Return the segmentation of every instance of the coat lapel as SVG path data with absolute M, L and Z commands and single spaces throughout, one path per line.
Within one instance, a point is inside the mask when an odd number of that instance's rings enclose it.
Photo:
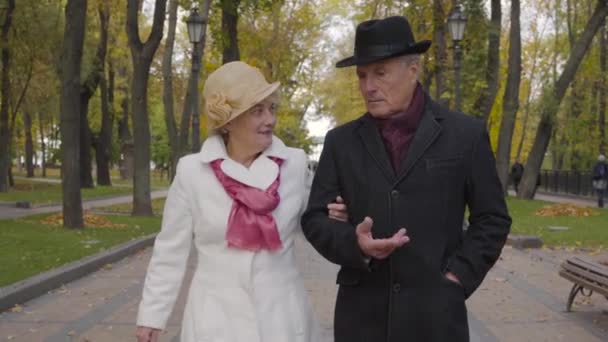
M 398 183 L 403 180 L 418 160 L 437 138 L 441 131 L 441 126 L 437 121 L 433 110 L 433 106 L 429 103 L 430 99 L 426 97 L 427 104 L 425 110 L 415 134 L 414 138 L 407 152 L 407 157 L 402 163 L 395 183 Z
M 361 118 L 362 122 L 362 125 L 359 130 L 359 134 L 367 151 L 380 169 L 386 178 L 391 181 L 395 179 L 395 174 L 389 160 L 388 154 L 377 127 L 372 118 L 367 114 Z
M 272 145 L 261 154 L 252 164 L 249 168 L 231 159 L 227 154 L 225 145 L 221 136 L 217 135 L 208 138 L 203 145 L 199 154 L 200 160 L 204 163 L 209 163 L 218 159 L 223 159 L 221 166 L 222 171 L 231 178 L 249 186 L 257 188 L 261 190 L 266 190 L 276 179 L 280 171 L 278 165 L 269 157 L 276 157 L 284 160 L 288 158 L 287 148 L 280 139 L 273 137 Z

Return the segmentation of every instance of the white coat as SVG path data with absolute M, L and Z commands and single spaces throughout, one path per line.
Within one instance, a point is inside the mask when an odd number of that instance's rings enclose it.
M 308 199 L 306 154 L 301 150 L 287 147 L 275 136 L 270 147 L 265 151 L 247 168 L 228 157 L 223 140 L 220 136 L 211 136 L 204 143 L 200 153 L 181 158 L 165 204 L 161 231 L 156 238 L 152 257 L 147 272 L 137 320 L 137 325 L 164 329 L 172 310 L 182 283 L 192 242 L 198 254 L 198 262 L 190 286 L 182 323 L 181 342 L 316 342 L 320 340 L 318 324 L 315 320 L 296 264 L 293 245 L 296 234 L 300 232 L 299 219 Z M 227 247 L 225 236 L 228 218 L 233 202 L 211 169 L 210 162 L 222 157 L 221 167 L 225 174 L 247 185 L 265 190 L 277 177 L 280 168 L 269 156 L 277 157 L 284 160 L 280 170 L 280 204 L 272 213 L 277 225 L 283 247 L 275 252 L 262 251 L 254 252 Z

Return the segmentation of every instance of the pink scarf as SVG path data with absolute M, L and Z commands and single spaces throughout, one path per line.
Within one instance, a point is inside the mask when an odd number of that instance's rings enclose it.
M 216 176 L 228 194 L 233 200 L 233 204 L 229 218 L 226 239 L 229 247 L 238 248 L 256 252 L 262 249 L 273 251 L 279 250 L 282 246 L 276 223 L 271 213 L 278 205 L 280 201 L 278 190 L 280 183 L 280 171 L 275 181 L 264 191 L 244 184 L 226 175 L 220 167 L 222 159 L 217 159 L 210 164 Z M 277 158 L 271 158 L 280 167 L 284 160 Z

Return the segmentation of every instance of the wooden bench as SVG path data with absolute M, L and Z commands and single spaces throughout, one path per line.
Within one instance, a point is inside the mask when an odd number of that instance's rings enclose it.
M 576 296 L 579 292 L 583 295 L 589 297 L 594 292 L 598 293 L 604 296 L 608 299 L 608 267 L 592 260 L 576 256 L 568 259 L 562 263 L 558 274 L 574 283 L 569 295 L 567 305 L 567 312 L 571 311 L 572 304 Z

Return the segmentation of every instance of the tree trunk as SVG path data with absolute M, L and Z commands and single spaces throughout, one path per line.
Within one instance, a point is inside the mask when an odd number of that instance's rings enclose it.
M 98 43 L 96 55 L 93 64 L 93 68 L 85 80 L 81 87 L 81 108 L 82 112 L 81 125 L 81 184 L 81 188 L 90 188 L 94 187 L 92 172 L 92 158 L 91 153 L 93 146 L 93 139 L 88 120 L 88 114 L 89 102 L 91 98 L 95 93 L 99 85 L 101 78 L 104 77 L 105 62 L 107 51 L 108 29 L 108 14 L 107 10 L 100 7 L 98 12 L 100 20 L 100 38 Z
M 44 124 L 42 118 L 42 112 L 39 110 L 37 115 L 39 124 L 40 143 L 41 155 L 41 163 L 42 177 L 46 179 L 46 148 L 47 148 L 45 140 L 44 128 Z
M 129 126 L 129 121 L 130 113 L 129 109 L 130 105 L 129 96 L 129 90 L 127 86 L 129 77 L 128 78 L 127 67 L 121 66 L 118 70 L 121 77 L 124 81 L 123 85 L 119 87 L 123 97 L 121 104 L 121 108 L 122 114 L 121 118 L 118 122 L 118 131 L 120 143 L 121 158 L 119 167 L 120 169 L 120 175 L 122 180 L 131 179 L 133 178 L 133 172 L 134 164 L 132 135 Z
M 540 112 L 541 118 L 535 139 L 520 185 L 521 190 L 518 194 L 519 197 L 533 199 L 536 189 L 536 183 L 542 162 L 550 140 L 553 129 L 554 119 L 567 88 L 574 78 L 575 74 L 595 35 L 602 25 L 608 13 L 608 2 L 604 0 L 599 0 L 592 16 L 587 23 L 583 32 L 572 50 L 569 58 L 558 80 L 552 89 L 546 89 L 543 93 Z
M 81 101 L 80 108 L 81 112 L 80 127 L 81 132 L 80 133 L 80 188 L 94 188 L 94 184 L 92 176 L 92 158 L 91 154 L 92 142 L 92 132 L 91 132 L 88 120 L 88 108 L 90 96 L 83 93 L 81 88 L 80 101 Z
M 27 177 L 30 178 L 34 177 L 34 165 L 33 161 L 34 153 L 32 134 L 32 121 L 31 116 L 28 109 L 23 111 L 23 115 L 25 134 L 25 160 Z
M 507 82 L 505 88 L 505 93 L 503 99 L 503 113 L 500 127 L 497 151 L 497 171 L 504 190 L 507 190 L 509 175 L 512 139 L 519 103 L 519 94 L 521 74 L 521 43 L 520 20 L 520 0 L 511 0 L 511 18 L 509 54 L 509 58 L 507 76 Z
M 530 113 L 530 106 L 531 98 L 533 87 L 533 80 L 535 79 L 537 63 L 538 63 L 538 51 L 539 53 L 538 44 L 538 36 L 535 42 L 535 48 L 533 53 L 533 57 L 531 70 L 529 76 L 529 87 L 527 96 L 526 101 L 524 107 L 524 117 L 522 127 L 522 133 L 518 145 L 516 156 L 516 160 L 521 160 L 521 155 L 526 135 L 528 129 L 528 125 Z M 540 37 L 544 36 L 541 32 Z M 544 27 L 542 31 L 544 33 Z
M 61 79 L 62 87 L 60 103 L 61 123 L 62 173 L 63 208 L 63 222 L 65 228 L 84 228 L 80 187 L 79 154 L 80 136 L 80 120 L 81 116 L 80 103 L 80 76 L 84 38 L 87 4 L 87 0 L 68 0 L 65 12 L 65 22 L 64 39 L 61 63 Z
M 433 0 L 433 22 L 434 32 L 433 34 L 434 38 L 433 40 L 435 60 L 435 70 L 434 74 L 435 78 L 435 99 L 438 101 L 442 101 L 442 97 L 445 92 L 445 80 L 444 71 L 446 67 L 447 61 L 446 42 L 445 37 L 446 25 L 445 23 L 446 17 L 443 6 L 443 1 L 439 0 Z
M 602 30 L 600 40 L 600 65 L 601 75 L 599 91 L 599 113 L 598 117 L 599 143 L 599 152 L 606 155 L 606 112 L 608 92 L 607 61 L 608 55 L 607 51 L 608 45 L 608 21 L 606 21 Z
M 109 107 L 111 107 L 112 100 L 110 100 L 111 85 L 107 85 L 114 81 L 107 82 L 104 76 L 100 82 L 101 92 L 102 120 L 100 132 L 95 142 L 97 171 L 97 185 L 111 186 L 110 166 L 111 152 L 111 143 L 113 120 L 113 110 Z
M 172 62 L 174 47 L 176 26 L 177 22 L 178 0 L 169 0 L 169 10 L 168 33 L 165 42 L 165 47 L 162 64 L 163 84 L 163 94 L 164 116 L 170 148 L 170 179 L 173 179 L 177 161 L 180 155 L 179 143 L 177 133 L 176 121 L 174 114 L 173 87 L 173 81 L 172 77 L 173 71 Z
M 488 52 L 486 72 L 486 85 L 472 108 L 478 109 L 478 115 L 487 123 L 489 117 L 498 91 L 499 85 L 500 55 L 500 46 L 501 24 L 502 17 L 501 4 L 501 0 L 491 0 L 491 20 L 489 24 L 488 37 Z
M 10 78 L 10 67 L 11 57 L 9 44 L 3 44 L 0 52 L 2 63 L 2 68 L 0 76 L 1 89 L 0 118 L 0 192 L 8 192 L 8 175 L 11 162 L 9 146 L 10 142 L 9 121 Z M 12 20 L 12 16 L 15 8 L 15 0 L 8 0 L 7 7 L 5 11 L 5 15 L 0 32 L 0 41 L 4 42 L 8 42 Z
M 106 60 L 104 51 L 101 62 L 100 82 L 101 98 L 101 107 L 102 115 L 100 132 L 95 142 L 97 174 L 97 185 L 111 186 L 110 168 L 111 148 L 111 142 L 113 119 L 113 112 L 112 108 L 113 98 L 111 94 L 113 86 L 114 78 L 112 67 L 110 63 L 109 80 L 106 80 L 105 71 L 105 64 Z M 110 17 L 109 8 L 107 3 L 101 5 L 98 11 L 101 25 L 100 46 L 103 46 L 103 50 L 107 52 L 108 34 L 108 29 Z
M 237 29 L 238 25 L 238 8 L 241 0 L 221 0 L 220 3 L 222 11 L 222 32 L 228 36 L 223 37 L 224 41 L 222 57 L 222 63 L 224 64 L 233 61 L 240 60 L 240 55 L 238 43 L 238 33 Z
M 150 132 L 147 102 L 147 90 L 150 67 L 155 53 L 162 38 L 166 5 L 166 0 L 156 0 L 152 30 L 146 43 L 141 42 L 139 35 L 137 0 L 127 0 L 127 33 L 132 59 L 134 73 L 131 87 L 134 134 L 135 164 L 133 180 L 133 215 L 148 216 L 153 216 L 151 204 L 150 189 Z

